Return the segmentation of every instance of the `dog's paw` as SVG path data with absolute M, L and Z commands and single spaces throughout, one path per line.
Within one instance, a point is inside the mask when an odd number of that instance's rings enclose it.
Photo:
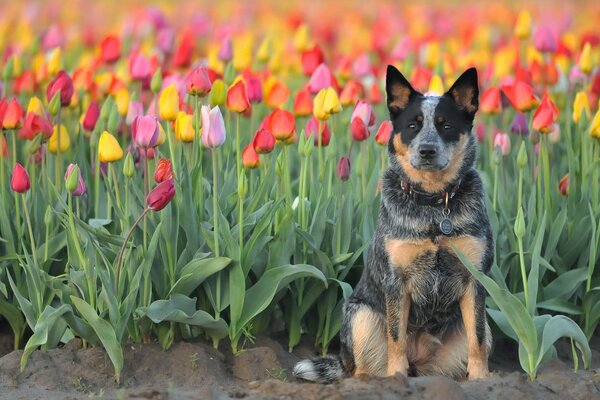
M 475 364 L 477 365 L 469 366 L 468 369 L 468 380 L 470 381 L 484 379 L 489 377 L 489 371 L 487 365 Z
M 408 362 L 406 358 L 403 359 L 399 358 L 395 360 L 390 360 L 388 361 L 387 372 L 386 376 L 393 376 L 397 374 L 401 374 L 407 377 L 408 365 L 409 367 Z

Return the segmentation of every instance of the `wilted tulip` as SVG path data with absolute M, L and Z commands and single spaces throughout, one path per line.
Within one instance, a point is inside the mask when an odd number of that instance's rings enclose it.
M 216 106 L 211 109 L 207 106 L 202 106 L 201 112 L 202 118 L 202 142 L 205 147 L 212 148 L 220 147 L 225 142 L 226 136 L 225 126 L 222 114 L 218 106 Z
M 74 196 L 83 196 L 86 192 L 86 186 L 83 180 L 79 169 L 76 164 L 70 163 L 65 174 L 65 188 Z
M 158 123 L 155 117 L 145 116 L 136 116 L 132 125 L 132 135 L 134 143 L 139 146 L 146 149 L 156 145 L 159 135 L 159 130 Z
M 268 129 L 260 128 L 256 133 L 254 137 L 252 142 L 252 146 L 256 153 L 260 154 L 269 153 L 274 149 L 275 144 L 276 140 L 272 133 Z
M 340 180 L 345 181 L 349 179 L 351 168 L 351 166 L 349 158 L 345 156 L 342 156 L 339 160 L 337 166 L 337 170 L 336 168 L 337 175 Z
M 159 104 L 160 116 L 162 120 L 169 121 L 175 121 L 177 117 L 179 110 L 179 95 L 175 84 L 173 83 L 163 89 L 159 99 Z
M 259 154 L 255 150 L 254 145 L 255 140 L 256 142 L 256 136 L 255 139 L 251 142 L 243 149 L 242 154 L 242 164 L 244 168 L 250 169 L 254 169 L 258 167 L 260 163 Z
M 393 131 L 393 127 L 391 122 L 388 120 L 384 120 L 381 124 L 378 129 L 375 136 L 375 142 L 378 144 L 383 145 L 387 145 L 391 136 Z
M 74 92 L 74 88 L 72 79 L 66 72 L 61 70 L 56 76 L 48 85 L 46 91 L 46 98 L 49 103 L 59 90 L 60 92 L 60 102 L 61 106 L 65 107 L 70 105 Z
M 11 182 L 11 187 L 13 191 L 19 193 L 23 193 L 27 192 L 30 188 L 30 180 L 28 174 L 26 170 L 20 163 L 16 163 L 13 172 Z
M 146 203 L 149 208 L 154 211 L 159 211 L 167 206 L 174 196 L 176 191 L 173 179 L 167 179 L 156 186 L 148 195 L 146 199 Z
M 187 75 L 186 80 L 186 92 L 193 96 L 198 96 L 203 97 L 207 95 L 211 90 L 212 84 L 209 77 L 206 67 L 201 66 L 195 68 Z
M 235 112 L 242 113 L 246 112 L 249 109 L 250 105 L 246 88 L 245 84 L 242 80 L 238 80 L 227 92 L 226 101 L 228 109 Z
M 156 183 L 160 183 L 166 180 L 173 179 L 174 177 L 171 161 L 166 158 L 160 158 L 156 166 L 154 174 L 154 179 Z
M 123 158 L 123 151 L 118 141 L 113 135 L 106 131 L 101 134 L 98 145 L 98 152 L 99 160 L 102 162 L 108 163 L 117 161 Z

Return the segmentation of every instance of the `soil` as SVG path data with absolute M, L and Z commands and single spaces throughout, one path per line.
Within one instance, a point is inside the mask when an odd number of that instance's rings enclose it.
M 312 345 L 306 340 L 291 354 L 281 345 L 286 341 L 260 337 L 236 357 L 226 350 L 220 351 L 203 342 L 179 342 L 166 352 L 157 344 L 129 344 L 124 348 L 125 365 L 119 386 L 114 380 L 112 366 L 105 352 L 99 348 L 82 348 L 80 340 L 74 340 L 61 348 L 45 351 L 34 351 L 23 373 L 18 372 L 22 351 L 0 353 L 0 399 L 79 399 L 91 397 L 117 399 L 323 399 L 442 399 L 452 400 L 473 399 L 507 399 L 511 400 L 532 399 L 600 399 L 600 339 L 596 338 L 592 341 L 593 363 L 589 371 L 573 372 L 569 343 L 559 343 L 558 357 L 541 366 L 536 381 L 532 382 L 519 369 L 514 343 L 496 343 L 490 362 L 491 375 L 489 379 L 471 382 L 457 382 L 441 377 L 425 377 L 407 378 L 400 376 L 385 378 L 361 377 L 344 379 L 329 386 L 296 381 L 290 373 L 295 361 L 315 354 Z M 9 341 L 4 334 L 0 338 L 0 351 L 9 352 Z M 222 349 L 228 348 L 224 341 Z

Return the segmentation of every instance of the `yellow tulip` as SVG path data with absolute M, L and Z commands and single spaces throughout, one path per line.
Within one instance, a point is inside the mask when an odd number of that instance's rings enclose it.
M 115 137 L 105 130 L 101 135 L 99 140 L 98 149 L 98 157 L 101 162 L 113 162 L 122 159 L 123 155 L 123 151 L 119 143 Z
M 592 121 L 590 128 L 590 136 L 594 138 L 600 139 L 600 108 L 596 113 Z
M 583 73 L 588 74 L 592 71 L 592 65 L 591 46 L 589 42 L 586 42 L 583 48 L 579 58 L 578 64 L 579 68 Z
M 444 89 L 442 80 L 440 76 L 436 74 L 432 76 L 429 86 L 429 92 L 432 92 L 441 95 L 444 93 Z
M 271 50 L 271 40 L 270 36 L 266 36 L 260 44 L 257 51 L 257 58 L 260 62 L 264 63 L 268 61 Z
M 49 138 L 48 145 L 48 152 L 55 154 L 59 152 L 62 153 L 66 152 L 70 146 L 70 139 L 69 135 L 65 126 L 61 124 L 59 131 L 58 126 L 54 126 L 53 135 Z M 60 148 L 59 145 L 59 135 L 60 137 Z
M 252 48 L 251 41 L 247 40 L 240 40 L 234 42 L 233 51 L 233 58 L 232 60 L 234 69 L 237 71 L 241 71 L 251 67 L 252 61 Z
M 211 107 L 224 105 L 226 101 L 226 93 L 227 89 L 225 84 L 222 79 L 217 79 L 212 83 L 212 88 L 209 94 L 209 101 Z
M 294 47 L 299 51 L 307 50 L 310 46 L 311 42 L 307 24 L 303 24 L 298 27 L 294 36 Z
M 33 113 L 38 115 L 39 116 L 43 116 L 44 114 L 43 105 L 41 101 L 37 96 L 32 96 L 34 97 L 31 97 L 28 104 L 27 113 Z
M 439 43 L 435 42 L 431 42 L 426 46 L 425 57 L 425 63 L 428 68 L 433 69 L 437 66 L 441 55 L 441 51 Z
M 186 113 L 181 110 L 178 114 L 175 124 L 175 135 L 178 140 L 188 143 L 193 141 L 194 139 L 193 116 Z
M 55 47 L 50 53 L 48 57 L 47 66 L 47 71 L 50 76 L 56 75 L 62 68 L 62 52 L 60 47 Z
M 213 47 L 209 50 L 207 58 L 207 67 L 221 74 L 223 73 L 225 67 L 223 62 L 220 59 L 218 55 L 219 51 L 219 47 Z
M 522 40 L 529 38 L 531 31 L 531 15 L 528 10 L 523 10 L 518 13 L 517 21 L 515 27 L 514 32 L 517 37 Z
M 318 92 L 313 102 L 313 113 L 314 117 L 320 120 L 327 120 L 331 115 L 342 111 L 342 107 L 340 101 L 336 92 L 332 87 L 328 87 L 327 89 L 323 89 Z
M 159 128 L 159 135 L 156 144 L 156 146 L 159 146 L 165 143 L 166 139 L 167 139 L 166 134 L 163 128 L 162 124 L 158 124 Z
M 584 90 L 577 92 L 574 100 L 573 107 L 573 112 L 572 117 L 575 124 L 579 123 L 580 117 L 581 119 L 581 115 L 585 110 L 586 119 L 589 120 L 591 113 L 588 98 Z
M 122 88 L 116 93 L 115 98 L 115 102 L 117 106 L 119 114 L 124 118 L 127 114 L 129 105 L 130 97 L 128 90 L 126 88 Z
M 96 74 L 94 78 L 97 89 L 103 94 L 107 94 L 113 81 L 114 77 L 112 73 L 108 72 L 107 72 Z
M 179 110 L 179 95 L 176 87 L 174 83 L 162 90 L 159 101 L 160 116 L 163 120 L 170 121 L 174 121 L 177 117 Z

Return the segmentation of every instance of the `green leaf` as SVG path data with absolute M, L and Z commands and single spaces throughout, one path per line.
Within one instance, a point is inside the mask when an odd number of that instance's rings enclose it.
M 537 307 L 539 308 L 548 310 L 563 314 L 577 315 L 581 315 L 583 312 L 580 305 L 578 306 L 568 301 L 562 299 L 556 298 L 552 298 L 538 303 Z
M 112 362 L 115 372 L 115 377 L 118 383 L 120 380 L 120 374 L 124 364 L 122 347 L 119 341 L 117 340 L 114 328 L 105 320 L 99 317 L 94 309 L 85 301 L 75 296 L 71 296 L 71 301 L 84 320 L 90 325 L 98 337 Z
M 169 292 L 168 297 L 176 293 L 188 296 L 203 282 L 212 275 L 224 269 L 231 261 L 231 259 L 224 257 L 217 257 L 208 259 L 204 258 L 200 259 L 194 259 L 182 267 L 179 278 Z
M 587 267 L 582 267 L 568 271 L 560 275 L 544 288 L 544 298 L 548 299 L 557 298 L 561 298 L 568 299 L 577 289 L 580 283 L 586 280 L 587 276 Z
M 543 356 L 558 339 L 564 337 L 568 337 L 573 339 L 580 351 L 583 359 L 585 368 L 588 369 L 591 361 L 591 351 L 586 337 L 582 330 L 574 321 L 567 317 L 562 315 L 558 315 L 549 319 L 544 326 L 541 345 L 537 362 L 539 364 L 541 361 Z
M 529 290 L 529 314 L 534 316 L 536 307 L 539 279 L 539 265 L 540 265 L 542 242 L 543 242 L 546 223 L 546 213 L 544 213 L 542 220 L 538 227 L 534 241 L 532 252 L 532 257 L 529 275 L 528 274 L 527 283 Z
M 0 315 L 4 316 L 10 325 L 12 330 L 15 337 L 20 337 L 24 329 L 25 323 L 23 316 L 18 308 L 4 299 L 0 297 Z

